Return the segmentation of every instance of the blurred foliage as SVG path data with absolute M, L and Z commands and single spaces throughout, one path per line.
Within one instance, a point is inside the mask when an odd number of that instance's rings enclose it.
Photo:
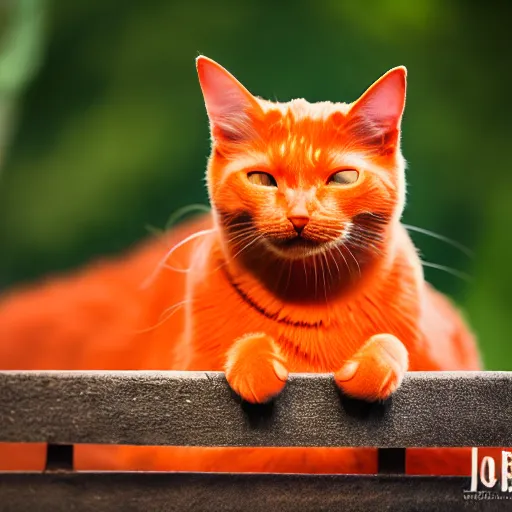
M 0 5 L 0 149 L 0 160 L 3 156 L 4 147 L 8 145 L 12 132 L 16 125 L 15 120 L 16 105 L 27 84 L 37 71 L 41 58 L 40 52 L 43 35 L 43 5 L 41 0 L 4 0 Z
M 145 225 L 164 227 L 167 218 L 181 206 L 207 200 L 202 180 L 209 143 L 207 121 L 195 73 L 194 58 L 201 52 L 221 62 L 256 95 L 284 101 L 296 97 L 316 100 L 352 101 L 388 68 L 404 63 L 409 69 L 408 103 L 404 122 L 403 149 L 408 162 L 409 194 L 404 220 L 457 240 L 475 250 L 474 260 L 437 240 L 412 233 L 424 259 L 473 275 L 470 285 L 436 269 L 425 268 L 427 279 L 459 302 L 480 337 L 488 369 L 512 369 L 512 352 L 508 344 L 512 249 L 508 224 L 512 211 L 512 177 L 509 144 L 512 134 L 508 97 L 510 40 L 508 10 L 488 7 L 481 1 L 406 0 L 258 2 L 226 0 L 222 2 L 154 0 L 57 0 L 47 5 L 45 47 L 42 53 L 41 1 L 19 0 L 17 10 L 0 27 L 5 27 L 0 56 L 0 110 L 6 96 L 17 99 L 25 80 L 42 65 L 24 96 L 16 135 L 3 166 L 0 190 L 0 288 L 78 266 L 100 254 L 118 253 L 146 235 Z

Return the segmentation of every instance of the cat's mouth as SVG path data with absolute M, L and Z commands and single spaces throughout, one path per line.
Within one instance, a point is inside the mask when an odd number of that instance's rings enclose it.
M 299 235 L 292 238 L 284 240 L 273 240 L 270 243 L 272 250 L 281 256 L 291 258 L 303 258 L 323 251 L 324 249 L 325 243 L 312 240 Z
M 277 242 L 283 248 L 302 248 L 306 249 L 316 247 L 318 247 L 320 244 L 314 241 L 305 238 L 299 235 L 291 239 Z

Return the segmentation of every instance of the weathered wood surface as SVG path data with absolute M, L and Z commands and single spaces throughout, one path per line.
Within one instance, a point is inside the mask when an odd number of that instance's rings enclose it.
M 222 373 L 184 372 L 0 372 L 0 442 L 100 443 L 166 445 L 241 446 L 365 446 L 390 447 L 455 446 L 512 446 L 512 372 L 422 372 L 408 374 L 398 392 L 384 404 L 367 404 L 341 397 L 337 391 L 331 375 L 296 374 L 291 376 L 283 394 L 272 404 L 264 406 L 241 405 L 229 388 Z
M 64 474 L 0 474 L 0 510 L 7 512 L 21 511 L 56 512 L 80 511 L 106 512 L 119 511 L 184 512 L 267 512 L 271 510 L 279 512 L 332 512 L 349 511 L 353 512 L 384 511 L 453 512 L 471 510 L 510 510 L 512 501 L 482 500 L 468 499 L 469 479 L 458 477 L 431 477 L 296 475 L 257 475 L 154 473 L 68 473 Z
M 214 512 L 267 512 L 271 510 L 282 512 L 336 512 L 347 510 L 354 512 L 366 512 L 373 510 L 440 512 L 466 510 L 509 510 L 512 501 L 505 501 L 468 499 L 469 479 L 458 477 L 339 476 L 329 475 L 252 475 L 165 473 L 71 473 L 67 474 L 0 474 L 0 511 L 36 510 L 40 512 L 78 511 L 110 512 L 116 510 L 145 511 Z

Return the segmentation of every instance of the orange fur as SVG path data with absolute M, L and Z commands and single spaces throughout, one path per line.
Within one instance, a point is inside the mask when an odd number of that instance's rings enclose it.
M 406 370 L 477 370 L 481 365 L 473 337 L 450 302 L 424 282 L 418 253 L 399 221 L 405 201 L 404 161 L 400 151 L 400 124 L 405 101 L 406 69 L 397 67 L 386 74 L 353 104 L 311 103 L 299 99 L 279 105 L 253 97 L 235 78 L 213 61 L 200 56 L 197 69 L 210 121 L 213 144 L 206 177 L 213 212 L 170 233 L 165 243 L 175 248 L 168 257 L 161 241 L 146 244 L 121 260 L 97 264 L 74 276 L 54 279 L 29 290 L 12 292 L 0 303 L 0 367 L 4 369 L 147 369 L 224 370 L 231 387 L 247 401 L 262 402 L 280 394 L 289 372 L 334 372 L 336 381 L 344 393 L 367 400 L 386 399 L 400 384 Z M 321 472 L 375 472 L 375 449 L 207 448 L 78 447 L 76 459 L 77 468 Z M 17 450 L 14 466 L 41 468 L 44 454 L 40 447 L 3 446 L 0 450 Z M 425 463 L 425 449 L 408 452 L 408 472 L 440 472 L 440 462 Z M 451 459 L 442 460 L 442 472 L 469 473 L 469 452 L 453 449 Z

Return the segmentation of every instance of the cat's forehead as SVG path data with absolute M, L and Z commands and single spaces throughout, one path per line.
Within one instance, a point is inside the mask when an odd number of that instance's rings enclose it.
M 322 102 L 312 103 L 300 98 L 285 103 L 267 102 L 261 103 L 267 118 L 264 154 L 266 159 L 277 164 L 283 164 L 289 168 L 305 171 L 316 167 L 321 160 L 332 162 L 338 159 L 342 147 L 346 148 L 348 140 L 344 137 L 333 137 L 333 125 L 327 121 L 335 114 L 339 116 L 337 125 L 342 124 L 351 106 L 344 103 Z
M 355 152 L 354 139 L 340 133 L 338 129 L 344 123 L 351 105 L 343 103 L 323 102 L 311 103 L 303 99 L 297 99 L 284 103 L 271 102 L 257 98 L 265 114 L 265 121 L 260 135 L 254 139 L 256 143 L 243 148 L 243 154 L 235 152 L 223 170 L 226 174 L 248 168 L 271 169 L 279 168 L 300 181 L 312 176 L 311 172 L 316 170 L 321 165 L 328 168 L 346 165 L 359 168 L 363 157 L 360 150 Z M 335 113 L 340 117 L 334 125 L 328 121 Z
M 317 154 L 320 149 L 328 146 L 335 133 L 338 145 L 344 137 L 340 137 L 341 130 L 344 126 L 351 106 L 344 103 L 335 103 L 327 101 L 311 103 L 301 98 L 284 103 L 265 102 L 262 106 L 265 113 L 264 130 L 267 136 L 265 137 L 267 145 L 272 146 L 278 143 L 281 150 L 286 145 L 288 150 L 300 149 L 309 154 Z
M 335 113 L 340 113 L 345 116 L 350 109 L 350 105 L 345 103 L 336 103 L 328 101 L 310 103 L 306 100 L 302 98 L 298 98 L 287 102 L 274 102 L 263 100 L 259 100 L 263 110 L 267 113 L 274 111 L 280 113 L 284 120 L 288 119 L 297 122 L 306 120 L 315 121 L 324 121 Z

